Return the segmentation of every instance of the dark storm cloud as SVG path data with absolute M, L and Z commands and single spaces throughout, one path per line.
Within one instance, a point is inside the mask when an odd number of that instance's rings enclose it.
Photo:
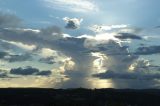
M 0 13 L 0 28 L 4 28 L 8 27 L 6 28 L 11 27 L 15 27 L 20 26 L 21 20 L 14 15 L 12 14 L 8 14 L 1 12 Z
M 31 75 L 39 72 L 39 70 L 35 68 L 30 67 L 24 68 L 20 68 L 22 67 L 18 68 L 12 69 L 10 71 L 11 74 L 22 75 Z
M 160 46 L 158 45 L 159 46 L 155 46 L 141 47 L 137 48 L 137 49 L 135 53 L 135 54 L 142 55 L 149 55 L 156 54 L 160 53 Z
M 49 56 L 51 57 L 41 58 L 40 57 L 39 62 L 50 64 L 52 64 L 56 63 L 53 56 Z
M 40 71 L 40 70 L 36 68 L 30 67 L 23 68 L 19 67 L 20 68 L 15 68 L 10 70 L 10 74 L 19 75 L 34 75 L 47 76 L 51 74 L 51 71 L 46 70 L 48 71 Z
M 148 74 L 142 73 L 135 73 L 137 72 L 133 73 L 125 72 L 126 73 L 122 72 L 119 72 L 107 71 L 108 72 L 92 75 L 95 77 L 97 77 L 101 79 L 132 79 L 145 80 L 149 80 L 160 79 L 160 72 L 159 74 L 155 73 L 150 74 L 152 73 Z
M 114 36 L 119 39 L 125 40 L 126 39 L 132 39 L 141 40 L 143 39 L 139 36 L 131 33 L 119 33 L 119 35 Z

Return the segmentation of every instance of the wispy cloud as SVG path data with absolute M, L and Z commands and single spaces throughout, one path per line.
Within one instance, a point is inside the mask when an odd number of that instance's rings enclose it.
M 114 29 L 118 29 L 127 28 L 128 26 L 129 25 L 122 24 L 120 25 L 94 25 L 89 27 L 90 30 L 96 32 L 100 32 L 109 31 Z
M 46 2 L 46 6 L 48 6 L 48 7 L 56 9 L 65 11 L 78 12 L 87 12 L 91 11 L 98 10 L 98 8 L 94 3 L 89 0 L 42 0 L 42 1 Z

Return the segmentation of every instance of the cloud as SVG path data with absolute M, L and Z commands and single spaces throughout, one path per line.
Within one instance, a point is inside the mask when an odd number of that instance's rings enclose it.
M 131 33 L 120 33 L 114 37 L 116 37 L 116 38 L 124 40 L 127 39 L 131 39 L 142 40 L 142 38 L 141 37 Z
M 26 53 L 27 54 L 18 54 L 18 55 L 7 52 L 0 52 L 0 59 L 3 60 L 10 62 L 18 62 L 27 61 L 32 59 L 32 56 L 31 55 Z
M 148 60 L 145 60 L 142 59 L 138 60 L 133 63 L 129 66 L 127 71 L 117 71 L 107 70 L 106 72 L 102 73 L 95 74 L 92 76 L 97 77 L 101 79 L 127 79 L 125 80 L 129 79 L 144 80 L 149 80 L 160 79 L 160 75 L 159 70 L 160 66 L 155 66 L 157 67 L 150 65 L 150 64 Z M 152 72 L 152 70 L 156 70 L 158 72 L 154 73 Z
M 74 12 L 78 12 L 82 13 L 96 11 L 98 10 L 98 8 L 94 3 L 89 0 L 43 0 L 46 4 L 46 6 L 51 8 L 60 10 L 65 11 Z
M 58 26 L 50 26 L 51 27 L 43 28 L 43 29 L 39 30 L 40 33 L 39 34 L 45 35 L 49 37 L 51 35 L 55 37 L 62 36 L 62 32 L 61 32 L 61 29 Z M 49 36 L 48 35 L 49 35 Z
M 2 59 L 7 55 L 9 54 L 6 52 L 0 52 L 0 59 Z
M 97 36 L 89 36 L 89 35 L 78 37 L 64 37 L 59 33 L 55 35 L 52 34 L 55 32 L 54 30 L 45 35 L 40 29 L 40 33 L 34 33 L 33 31 L 15 30 L 3 29 L 5 30 L 1 32 L 0 38 L 5 40 L 19 42 L 30 45 L 30 44 L 39 46 L 39 48 L 49 48 L 52 50 L 58 51 L 60 52 L 67 57 L 64 61 L 61 67 L 60 66 L 58 72 L 61 72 L 61 76 L 63 77 L 67 76 L 68 80 L 64 82 L 61 82 L 64 84 L 60 87 L 69 87 L 74 81 L 79 82 L 81 83 L 76 85 L 76 87 L 81 87 L 79 86 L 87 85 L 86 81 L 83 80 L 87 78 L 97 71 L 101 72 L 101 70 L 94 69 L 93 62 L 96 58 L 100 58 L 101 57 L 96 57 L 91 55 L 92 51 L 95 50 L 99 50 L 100 54 L 103 54 L 106 58 L 102 58 L 103 62 L 101 63 L 103 68 L 107 68 L 109 69 L 116 70 L 120 68 L 122 68 L 122 70 L 126 70 L 128 67 L 136 58 L 130 58 L 133 56 L 128 56 L 128 52 L 126 48 L 121 47 L 119 43 L 118 44 L 119 39 L 117 39 L 113 36 L 114 34 L 105 33 L 96 35 Z M 121 62 L 125 59 L 130 59 L 132 60 L 125 62 Z M 105 51 L 100 48 L 105 48 L 106 50 Z M 90 51 L 87 54 L 86 51 Z M 114 55 L 116 54 L 122 54 L 120 55 Z M 107 60 L 108 57 L 109 60 Z
M 58 55 L 57 51 L 53 50 L 49 48 L 43 48 L 39 50 L 38 53 L 41 57 L 47 58 L 51 58 L 50 59 L 54 57 L 56 55 Z
M 88 28 L 92 31 L 97 32 L 102 32 L 109 31 L 115 29 L 121 29 L 126 28 L 129 26 L 127 25 L 122 24 L 120 25 L 94 25 Z
M 12 14 L 6 14 L 2 12 L 0 12 L 0 28 L 4 28 L 8 27 L 6 28 L 11 27 L 16 27 L 21 25 L 21 20 L 14 15 Z
M 20 42 L 12 42 L 14 41 L 11 42 L 3 41 L 9 44 L 17 47 L 25 50 L 31 51 L 35 49 L 37 47 L 34 45 L 30 45 L 24 44 Z
M 1 39 L 0 42 L 0 49 L 3 51 L 12 52 L 16 51 L 29 52 L 33 51 L 36 47 L 35 45 L 30 45 L 24 44 L 20 42 L 16 42 L 4 40 Z
M 142 55 L 146 55 L 159 54 L 160 52 L 160 46 L 156 45 L 158 46 L 154 46 L 142 47 L 137 48 L 136 52 L 135 53 L 135 54 Z
M 9 78 L 8 74 L 7 76 L 7 71 L 5 70 L 0 69 L 0 78 Z
M 22 75 L 32 75 L 39 72 L 39 70 L 35 68 L 30 67 L 24 68 L 24 69 L 20 67 L 20 68 L 11 69 L 10 72 L 11 74 Z
M 47 76 L 51 75 L 53 73 L 50 71 L 41 71 L 35 75 Z
M 6 56 L 2 59 L 9 62 L 17 62 L 28 61 L 32 60 L 32 56 L 29 54 L 13 55 L 11 54 Z
M 51 71 L 46 70 L 48 71 L 40 71 L 39 69 L 30 67 L 23 68 L 19 67 L 20 68 L 15 68 L 10 70 L 10 74 L 19 75 L 34 75 L 47 76 L 51 74 Z
M 159 29 L 160 27 L 160 26 L 156 26 L 155 28 Z
M 64 55 L 64 57 L 61 61 L 61 63 L 57 69 L 53 68 L 53 71 L 56 72 L 57 77 L 63 79 L 60 83 L 63 84 L 59 87 L 83 87 L 89 85 L 89 83 L 85 80 L 92 78 L 92 75 L 97 75 L 101 73 L 105 73 L 106 70 L 111 70 L 112 73 L 109 73 L 109 76 L 113 76 L 115 75 L 120 78 L 125 77 L 129 79 L 126 75 L 131 76 L 129 72 L 129 68 L 134 69 L 139 66 L 133 65 L 138 58 L 140 57 L 134 53 L 130 53 L 128 49 L 128 46 L 122 44 L 124 39 L 140 39 L 137 35 L 133 35 L 129 33 L 122 33 L 119 35 L 123 38 L 116 38 L 117 32 L 109 33 L 111 32 L 96 34 L 95 36 L 91 35 L 84 35 L 76 37 L 72 36 L 64 36 L 63 32 L 61 32 L 60 28 L 59 28 L 55 26 L 53 27 L 48 27 L 43 29 L 39 29 L 38 33 L 33 30 L 18 29 L 14 28 L 6 29 L 1 29 L 0 32 L 0 39 L 2 39 L 11 42 L 19 42 L 23 44 L 30 45 L 34 45 L 37 47 L 34 52 L 39 50 L 40 51 L 39 55 L 42 55 L 43 58 L 48 58 L 54 54 L 54 51 L 63 55 Z M 18 70 L 12 72 L 19 75 L 34 75 L 43 74 L 48 75 L 49 72 L 47 71 L 40 73 L 38 72 L 42 72 L 37 69 L 31 68 L 30 67 L 31 71 L 28 71 L 28 68 L 17 68 Z M 140 77 L 138 73 L 145 78 L 148 78 L 149 74 L 145 74 L 140 71 L 138 71 L 132 70 L 133 72 L 133 76 L 138 75 L 135 77 L 140 78 Z M 113 80 L 113 84 L 117 84 L 117 82 Z M 130 84 L 126 82 L 125 85 L 130 85 Z M 151 73 L 152 76 L 156 76 L 154 75 Z M 140 70 L 140 68 L 136 69 Z M 145 70 L 148 68 L 144 68 Z
M 64 17 L 63 19 L 66 23 L 66 24 L 65 28 L 70 29 L 77 29 L 81 26 L 80 25 L 83 20 L 84 19 L 72 18 Z
M 56 63 L 53 56 L 50 57 L 42 58 L 39 59 L 39 62 L 50 64 L 52 64 Z
M 127 72 L 125 73 L 121 72 L 123 73 L 119 72 L 119 73 L 111 71 L 109 71 L 105 73 L 102 73 L 98 74 L 92 76 L 97 77 L 101 79 L 127 79 L 125 80 L 129 79 L 144 80 L 149 80 L 160 79 L 160 72 L 159 74 L 155 73 L 157 74 L 147 74 L 135 73 L 131 73 Z

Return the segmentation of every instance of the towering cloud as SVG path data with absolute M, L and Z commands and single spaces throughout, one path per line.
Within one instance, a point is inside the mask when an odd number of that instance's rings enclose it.
M 48 71 L 38 71 L 40 70 L 35 68 L 29 67 L 24 68 L 18 67 L 20 68 L 15 68 L 10 70 L 10 74 L 19 75 L 37 75 L 46 76 L 51 75 L 51 71 L 46 70 Z
M 64 36 L 63 32 L 58 27 L 54 26 L 53 27 L 49 27 L 37 30 L 29 29 L 31 30 L 20 28 L 1 28 L 0 33 L 0 39 L 10 42 L 18 42 L 24 45 L 35 45 L 36 49 L 31 52 L 39 51 L 44 52 L 38 55 L 43 55 L 39 61 L 49 63 L 49 64 L 54 63 L 54 57 L 52 57 L 53 52 L 55 51 L 60 53 L 59 56 L 64 54 L 64 58 L 62 59 L 60 67 L 59 66 L 57 70 L 53 68 L 52 72 L 57 71 L 56 75 L 57 78 L 61 79 L 60 82 L 61 83 L 60 87 L 87 87 L 91 85 L 87 80 L 92 80 L 93 76 L 102 79 L 108 79 L 112 78 L 115 85 L 118 84 L 114 79 L 135 79 L 154 80 L 154 77 L 159 80 L 159 74 L 154 74 L 150 72 L 146 72 L 145 70 L 149 70 L 150 65 L 147 65 L 147 62 L 142 62 L 136 61 L 139 57 L 138 53 L 143 51 L 143 50 L 136 53 L 131 53 L 129 50 L 129 45 L 123 44 L 123 40 L 129 39 L 132 40 L 141 40 L 142 38 L 134 34 L 130 33 L 116 33 L 118 32 L 113 33 L 107 32 L 109 33 L 101 33 L 94 36 L 88 35 L 84 35 L 76 37 L 72 36 Z M 38 71 L 40 70 L 35 68 L 29 67 L 25 68 L 17 68 L 10 70 L 10 74 L 26 76 L 31 75 L 41 75 L 47 76 L 51 74 L 51 71 Z M 80 24 L 81 20 L 75 19 L 65 18 L 67 24 L 66 27 L 74 29 L 78 28 Z M 13 55 L 8 58 L 8 61 L 20 61 L 25 60 L 30 56 L 24 55 L 25 56 L 19 55 L 13 56 Z M 9 54 L 3 53 L 0 53 L 1 58 L 5 58 L 4 57 Z M 132 85 L 128 82 L 124 83 L 129 86 Z M 154 49 L 147 49 L 148 51 L 152 51 Z M 48 81 L 53 81 L 52 79 Z M 46 52 L 48 53 L 46 56 Z M 158 73 L 157 71 L 154 72 Z M 157 52 L 159 51 L 154 51 Z

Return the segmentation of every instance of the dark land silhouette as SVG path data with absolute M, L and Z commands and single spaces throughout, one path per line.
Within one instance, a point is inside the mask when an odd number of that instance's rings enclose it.
M 73 89 L 58 89 L 38 88 L 1 88 L 0 91 L 0 106 L 160 106 L 160 90 L 156 89 L 146 89 L 142 90 L 126 89 L 85 89 L 81 88 Z

